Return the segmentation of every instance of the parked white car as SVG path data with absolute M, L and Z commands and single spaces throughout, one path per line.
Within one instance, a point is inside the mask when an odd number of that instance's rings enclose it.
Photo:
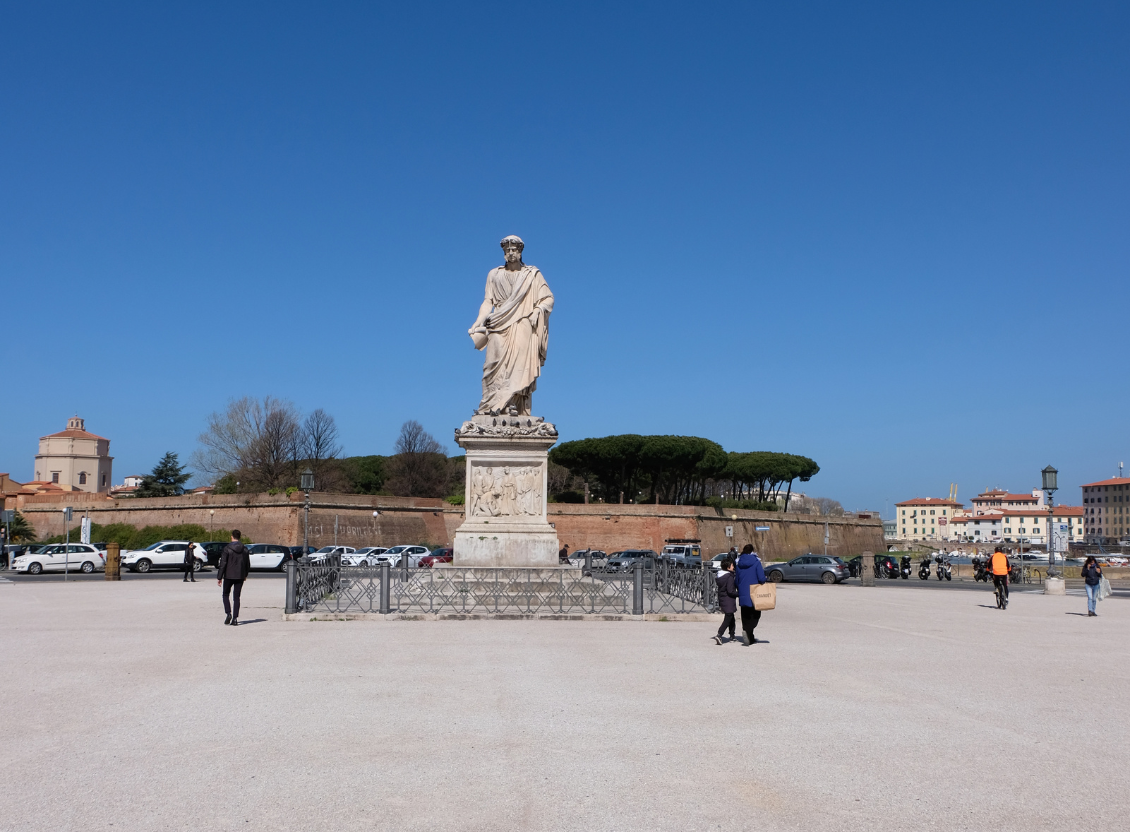
M 357 566 L 365 567 L 378 564 L 377 556 L 387 551 L 384 547 L 363 547 L 350 554 L 342 556 L 342 566 Z
M 105 570 L 105 552 L 90 544 L 57 544 L 46 546 L 39 554 L 18 556 L 13 562 L 14 571 L 35 575 L 45 571 L 80 571 L 86 573 Z
M 290 551 L 288 547 L 275 544 L 248 544 L 249 568 L 253 570 L 285 570 L 285 562 L 290 556 Z
M 388 563 L 394 567 L 400 566 L 403 553 L 407 553 L 409 567 L 417 567 L 421 558 L 429 554 L 429 549 L 423 546 L 413 545 L 398 545 L 386 550 L 375 558 L 374 563 Z
M 336 554 L 344 558 L 349 555 L 353 554 L 356 550 L 352 547 L 330 545 L 321 548 L 309 555 L 309 560 L 316 563 L 325 561 L 331 556 Z
M 194 561 L 194 571 L 200 571 L 207 563 L 207 553 L 200 544 L 186 541 L 160 541 L 140 550 L 128 550 L 122 553 L 121 565 L 133 572 L 145 573 L 158 568 L 170 568 L 183 569 L 186 548 L 192 546 Z

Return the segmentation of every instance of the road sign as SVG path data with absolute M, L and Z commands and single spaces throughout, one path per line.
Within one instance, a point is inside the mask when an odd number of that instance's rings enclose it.
M 731 538 L 733 537 L 733 526 L 725 526 L 725 533 L 726 537 Z
M 63 509 L 64 515 L 64 520 L 69 523 L 73 519 L 73 514 L 72 507 L 67 507 Z
M 770 526 L 756 526 L 754 531 L 761 532 L 766 532 L 770 531 Z
M 9 523 L 14 522 L 15 518 L 15 510 L 4 510 L 0 512 L 0 522 Z

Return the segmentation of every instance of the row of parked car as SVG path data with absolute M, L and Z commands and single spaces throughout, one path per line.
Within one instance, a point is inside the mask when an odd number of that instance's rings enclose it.
M 403 565 L 406 557 L 409 566 L 429 568 L 438 564 L 451 563 L 453 559 L 453 549 L 449 547 L 441 547 L 429 550 L 426 546 L 406 544 L 386 548 L 380 547 L 368 547 L 356 548 L 345 546 L 325 546 L 309 555 L 312 562 L 323 562 L 335 556 L 339 558 L 342 566 L 353 567 L 370 567 L 387 564 L 394 567 Z
M 399 545 L 388 548 L 376 547 L 355 548 L 343 546 L 327 546 L 320 549 L 256 543 L 247 545 L 251 569 L 259 571 L 282 571 L 288 560 L 307 556 L 314 562 L 324 561 L 334 555 L 340 556 L 342 566 L 375 566 L 385 562 L 397 567 L 406 554 L 411 566 L 430 567 L 438 563 L 451 563 L 452 548 L 429 549 L 418 545 Z M 11 569 L 33 575 L 44 572 L 70 570 L 87 573 L 106 570 L 106 543 L 67 544 L 30 544 L 12 552 Z M 226 541 L 197 542 L 167 540 L 157 542 L 143 549 L 121 551 L 122 567 L 139 574 L 161 569 L 183 570 L 187 550 L 192 550 L 194 571 L 217 566 Z
M 569 555 L 567 560 L 571 566 L 584 567 L 587 558 L 591 558 L 592 565 L 606 573 L 625 573 L 633 570 L 635 562 L 642 559 L 651 559 L 659 564 L 667 563 L 677 568 L 699 568 L 703 565 L 701 555 L 697 550 L 687 551 L 690 547 L 676 546 L 667 546 L 661 554 L 651 550 L 625 550 L 608 555 L 598 550 L 580 550 Z M 767 578 L 774 582 L 797 581 L 809 581 L 830 584 L 838 583 L 850 577 L 850 567 L 839 557 L 809 554 L 784 562 L 771 562 L 764 565 Z M 721 569 L 721 563 L 730 553 L 719 553 L 706 562 L 707 569 L 716 570 Z
M 288 560 L 307 556 L 312 563 L 324 562 L 336 556 L 345 567 L 401 566 L 406 558 L 410 567 L 429 567 L 453 561 L 453 550 L 449 547 L 430 549 L 423 545 L 403 544 L 391 547 L 370 547 L 326 546 L 318 549 L 258 543 L 248 545 L 251 570 L 282 571 Z M 67 544 L 33 544 L 14 557 L 11 569 L 31 574 L 52 571 L 72 570 L 88 573 L 105 570 L 106 544 Z M 183 569 L 186 551 L 192 547 L 194 571 L 217 565 L 226 542 L 159 541 L 143 549 L 122 551 L 122 566 L 138 574 L 157 569 Z M 649 549 L 629 549 L 608 554 L 599 550 L 580 550 L 568 555 L 568 564 L 582 568 L 587 560 L 606 573 L 626 573 L 632 571 L 637 560 L 649 560 L 679 568 L 699 568 L 703 564 L 697 547 L 667 546 L 661 554 Z M 765 564 L 766 576 L 773 581 L 809 581 L 838 583 L 850 576 L 851 568 L 838 557 L 809 554 L 786 562 Z M 716 570 L 728 553 L 719 553 L 706 562 L 707 567 Z

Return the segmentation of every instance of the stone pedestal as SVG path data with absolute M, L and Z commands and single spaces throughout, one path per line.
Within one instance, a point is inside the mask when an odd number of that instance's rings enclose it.
M 1045 579 L 1044 586 L 1044 594 L 1051 595 L 1066 595 L 1066 586 L 1064 578 L 1052 576 Z
M 558 566 L 558 540 L 555 529 L 547 521 L 547 453 L 558 437 L 555 426 L 538 417 L 490 416 L 476 415 L 455 432 L 455 442 L 466 450 L 465 521 L 455 532 L 453 566 L 494 567 L 519 566 L 541 567 Z
M 874 554 L 871 552 L 864 552 L 861 554 L 860 569 L 861 585 L 871 587 L 875 586 L 875 575 L 874 570 L 875 566 L 874 559 Z

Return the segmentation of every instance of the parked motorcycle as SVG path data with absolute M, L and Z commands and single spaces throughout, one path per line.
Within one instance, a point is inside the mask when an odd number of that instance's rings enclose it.
M 988 582 L 991 578 L 991 574 L 989 568 L 987 559 L 974 558 L 972 562 L 975 581 Z
M 944 558 L 940 555 L 935 557 L 936 565 L 936 576 L 939 581 L 946 580 L 952 581 L 952 567 L 948 558 Z
M 922 580 L 926 580 L 930 577 L 931 571 L 931 558 L 927 557 L 921 561 L 918 575 Z
M 900 574 L 902 579 L 909 579 L 912 571 L 911 562 L 911 558 L 908 556 L 902 556 L 900 564 Z

